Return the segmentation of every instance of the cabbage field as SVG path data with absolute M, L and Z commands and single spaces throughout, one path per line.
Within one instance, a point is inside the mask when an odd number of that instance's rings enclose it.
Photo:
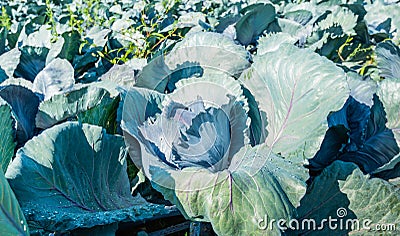
M 0 187 L 0 235 L 245 235 L 400 235 L 400 0 L 392 0 L 143 0 L 0 0 Z

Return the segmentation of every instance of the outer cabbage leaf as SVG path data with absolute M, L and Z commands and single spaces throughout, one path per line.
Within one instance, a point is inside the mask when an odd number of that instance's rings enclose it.
M 307 174 L 304 170 L 274 154 L 263 144 L 252 148 L 247 145 L 233 157 L 231 166 L 227 169 L 216 173 L 212 173 L 203 168 L 189 168 L 178 171 L 161 165 L 154 162 L 149 166 L 153 187 L 162 192 L 165 198 L 176 204 L 187 217 L 192 220 L 211 222 L 215 233 L 222 235 L 259 235 L 280 235 L 278 228 L 262 230 L 258 227 L 260 220 L 267 216 L 268 219 L 291 219 L 295 214 L 295 208 L 305 192 L 305 181 Z M 169 187 L 172 180 L 175 184 L 175 190 Z M 146 150 L 142 147 L 142 154 L 147 155 Z
M 386 113 L 387 121 L 386 125 L 393 133 L 397 143 L 397 146 L 400 147 L 400 95 L 398 91 L 400 90 L 400 80 L 395 80 L 385 79 L 379 83 L 378 91 L 377 94 L 382 102 L 384 109 Z
M 90 111 L 88 114 L 83 114 L 84 120 L 89 123 L 99 125 L 104 125 L 99 121 L 103 120 L 102 116 L 111 112 L 110 109 L 112 109 L 114 100 L 106 89 L 100 87 L 94 84 L 70 91 L 69 93 L 55 95 L 48 100 L 43 102 L 40 104 L 38 113 L 36 117 L 36 123 L 37 127 L 45 129 L 67 119 L 76 117 L 78 114 Z M 96 108 L 101 110 L 91 110 Z
M 220 71 L 231 76 L 239 76 L 243 70 L 249 67 L 249 55 L 243 46 L 235 44 L 233 40 L 226 36 L 218 33 L 206 32 L 198 32 L 186 36 L 185 39 L 176 45 L 166 58 L 166 62 L 169 67 L 179 69 L 178 65 L 182 65 L 186 62 L 193 62 L 201 66 L 204 70 L 204 74 L 207 74 L 207 69 Z
M 296 22 L 302 25 L 306 25 L 313 17 L 313 15 L 311 11 L 303 9 L 299 9 L 299 10 L 290 11 L 285 13 L 285 18 Z
M 375 34 L 385 34 L 385 37 L 391 36 L 395 39 L 399 39 L 400 37 L 399 31 L 400 27 L 400 18 L 398 14 L 400 10 L 400 6 L 396 3 L 397 4 L 385 4 L 384 1 L 374 1 L 374 4 L 367 4 L 365 7 L 367 13 L 364 18 L 367 23 L 368 27 L 368 33 L 372 35 Z
M 397 145 L 392 131 L 386 127 L 386 114 L 382 104 L 374 94 L 373 101 L 373 105 L 370 109 L 367 105 L 357 102 L 354 98 L 350 97 L 342 109 L 329 115 L 328 120 L 329 126 L 335 131 L 328 131 L 321 147 L 316 156 L 310 160 L 310 168 L 314 171 L 318 171 L 331 164 L 334 160 L 339 160 L 351 162 L 358 164 L 360 168 L 366 173 L 370 173 L 374 171 L 379 167 L 389 162 L 400 151 Z
M 226 74 L 232 76 L 239 76 L 243 70 L 249 67 L 249 54 L 243 47 L 235 44 L 232 39 L 221 34 L 208 32 L 199 32 L 188 35 L 176 45 L 172 51 L 164 57 L 158 57 L 152 60 L 141 72 L 138 76 L 136 86 L 143 87 L 151 89 L 155 89 L 160 92 L 169 91 L 173 91 L 176 81 L 194 76 L 200 77 L 209 74 Z
M 247 102 L 243 94 L 240 82 L 236 80 L 229 76 L 223 75 L 213 75 L 200 78 L 192 78 L 180 81 L 176 83 L 176 90 L 172 93 L 168 95 L 172 100 L 182 103 L 189 103 L 190 100 L 194 100 L 193 95 L 195 94 L 201 97 L 206 102 L 205 107 L 213 107 L 211 106 L 221 107 L 226 104 L 232 99 L 228 96 L 233 96 L 236 102 L 240 103 L 247 111 Z M 212 93 L 209 91 L 216 91 Z
M 6 50 L 6 44 L 7 36 L 9 31 L 6 27 L 2 27 L 0 30 L 0 55 L 4 53 Z
M 297 210 L 300 216 L 298 219 L 300 223 L 305 222 L 310 219 L 314 219 L 316 223 L 316 230 L 305 229 L 298 231 L 291 231 L 287 235 L 297 235 L 301 234 L 314 235 L 329 235 L 346 234 L 357 235 L 376 234 L 375 227 L 377 224 L 386 225 L 391 224 L 398 225 L 400 221 L 399 213 L 400 209 L 400 196 L 397 187 L 384 180 L 377 178 L 370 179 L 370 175 L 364 175 L 360 169 L 354 164 L 340 161 L 336 161 L 322 172 L 321 175 L 315 178 L 307 190 L 307 193 L 301 201 L 301 205 Z M 328 226 L 327 222 L 328 218 L 333 219 L 332 227 Z M 399 232 L 396 226 L 396 230 L 390 232 L 395 234 Z M 371 228 L 363 228 L 364 225 Z M 320 223 L 324 223 L 323 228 Z M 342 220 L 342 226 L 339 225 Z M 356 221 L 359 221 L 358 227 Z M 370 221 L 365 224 L 366 220 Z M 336 224 L 337 228 L 333 228 Z M 352 224 L 355 228 L 351 228 Z
M 21 77 L 28 80 L 33 82 L 36 76 L 45 66 L 46 58 L 49 51 L 49 49 L 47 48 L 39 48 L 27 46 L 24 47 L 20 49 L 21 52 L 20 61 L 17 67 L 14 72 L 14 77 Z
M 34 204 L 27 207 L 23 207 L 24 211 L 28 213 L 27 218 L 28 222 L 36 222 L 29 226 L 31 234 L 37 232 L 44 234 L 43 230 L 47 233 L 56 232 L 69 232 L 74 233 L 83 232 L 84 235 L 92 234 L 99 235 L 115 235 L 119 225 L 128 222 L 128 225 L 136 224 L 140 224 L 144 221 L 150 221 L 164 217 L 180 216 L 179 210 L 176 207 L 150 203 L 145 201 L 142 197 L 138 196 L 133 198 L 134 204 L 129 207 L 121 209 L 103 211 L 87 212 L 78 212 L 72 213 L 52 208 L 41 208 Z
M 275 153 L 281 153 L 286 157 L 292 156 L 310 158 L 314 156 L 320 145 L 327 128 L 326 116 L 332 111 L 339 110 L 344 104 L 350 93 L 344 72 L 326 59 L 311 51 L 297 48 L 291 45 L 284 44 L 277 50 L 269 52 L 254 59 L 255 61 L 250 69 L 242 74 L 240 80 L 255 98 L 258 103 L 260 110 L 266 113 L 268 121 L 268 135 L 266 142 Z
M 137 71 L 129 65 L 125 64 L 121 65 L 115 65 L 106 73 L 99 78 L 99 80 L 103 81 L 105 80 L 112 81 L 121 86 L 127 87 L 131 87 L 135 85 L 136 81 L 135 74 L 137 74 Z
M 75 76 L 82 82 L 87 83 L 94 82 L 98 77 L 98 71 L 97 65 L 101 65 L 101 59 L 99 62 L 99 57 L 95 56 L 97 52 L 102 50 L 102 48 L 100 47 L 89 47 L 87 44 L 82 50 L 82 55 L 79 54 L 75 56 L 72 64 L 74 68 L 75 72 Z
M 136 58 L 130 60 L 124 64 L 122 65 L 115 65 L 107 72 L 100 77 L 99 80 L 104 81 L 111 81 L 123 87 L 129 88 L 135 85 L 136 84 L 136 80 L 139 73 L 147 63 L 147 59 L 136 59 Z
M 117 132 L 117 111 L 120 104 L 120 97 L 118 96 L 114 98 L 104 98 L 100 104 L 86 111 L 77 114 L 78 120 L 83 123 L 86 123 L 100 126 L 106 129 L 107 133 L 113 134 Z
M 42 48 L 50 48 L 52 36 L 51 28 L 50 28 L 46 25 L 42 25 L 39 29 L 28 35 L 21 35 L 18 40 L 24 46 L 28 46 Z
M 91 28 L 90 29 L 87 33 L 85 38 L 90 42 L 96 46 L 101 48 L 104 47 L 107 42 L 108 38 L 108 34 L 112 31 L 109 29 L 101 29 L 101 27 L 99 26 L 95 26 Z
M 143 204 L 143 200 L 132 198 L 130 191 L 130 187 L 126 169 L 126 151 L 122 137 L 107 134 L 101 127 L 73 122 L 67 122 L 48 129 L 36 137 L 27 142 L 25 146 L 18 151 L 16 157 L 8 169 L 6 174 L 11 186 L 20 202 L 22 208 L 26 211 L 46 219 L 51 218 L 49 227 L 61 227 L 64 223 L 69 227 L 91 227 L 98 224 L 107 224 L 114 221 L 109 219 L 90 221 L 86 224 L 81 222 L 71 223 L 72 219 L 78 220 L 87 219 L 90 212 L 93 218 L 102 215 L 95 213 L 109 211 L 110 215 L 120 215 L 124 212 L 111 212 L 115 210 L 125 208 L 129 209 L 137 204 Z
M 353 97 L 349 97 L 342 109 L 336 112 L 331 113 L 328 117 L 329 128 L 326 134 L 319 150 L 315 156 L 309 161 L 309 168 L 316 174 L 320 172 L 324 168 L 330 165 L 334 161 L 341 158 L 339 156 L 348 151 L 355 153 L 364 146 L 366 138 L 366 131 L 368 122 L 371 115 L 371 111 L 367 105 L 358 102 Z M 369 161 L 373 162 L 376 159 L 366 157 L 366 166 L 374 165 L 376 163 L 369 164 Z M 353 161 L 357 161 L 357 158 L 352 155 L 349 159 L 353 158 Z M 379 124 L 376 126 L 380 127 Z M 384 122 L 383 127 L 384 129 Z
M 350 91 L 350 95 L 356 100 L 360 103 L 362 103 L 370 107 L 372 107 L 373 103 L 373 95 L 376 93 L 377 89 L 377 83 L 371 79 L 367 78 L 368 79 L 363 79 L 360 75 L 355 72 L 347 72 L 347 81 L 349 85 Z
M 390 79 L 386 79 L 380 82 L 379 81 L 378 93 L 377 93 L 381 101 L 382 111 L 384 108 L 384 114 L 386 114 L 385 123 L 386 121 L 386 125 L 390 130 L 389 131 L 392 139 L 394 139 L 395 143 L 391 145 L 393 150 L 392 159 L 387 163 L 374 171 L 373 175 L 381 178 L 388 179 L 392 179 L 396 178 L 400 176 L 400 163 L 399 165 L 400 157 L 400 115 L 399 113 L 400 109 L 399 105 L 400 101 L 397 90 L 400 88 L 400 82 Z
M 156 57 L 147 65 L 143 68 L 143 69 L 138 75 L 135 86 L 136 85 L 138 87 L 142 87 L 157 90 L 155 91 L 163 92 L 166 90 L 169 78 L 169 76 L 172 72 L 165 63 L 165 61 L 164 57 Z
M 384 180 L 377 178 L 370 179 L 370 176 L 363 174 L 359 169 L 355 169 L 347 178 L 345 181 L 339 181 L 340 191 L 346 194 L 350 202 L 348 209 L 354 212 L 357 218 L 362 222 L 362 220 L 368 219 L 372 222 L 369 226 L 373 231 L 377 225 L 384 225 L 393 224 L 397 227 L 390 233 L 396 234 L 400 234 L 400 230 L 397 226 L 400 224 L 400 195 L 397 187 Z M 365 232 L 361 231 L 355 231 L 351 234 L 358 235 L 365 235 Z
M 341 126 L 333 126 L 328 129 L 322 142 L 320 148 L 314 157 L 308 161 L 307 167 L 310 171 L 310 175 L 312 178 L 320 174 L 322 170 L 331 164 L 336 160 L 338 160 L 342 150 L 344 146 L 349 140 L 348 130 L 344 126 L 340 125 Z
M 350 133 L 350 142 L 346 146 L 346 150 L 347 152 L 340 156 L 340 160 L 349 161 L 353 162 L 359 165 L 362 170 L 367 173 L 370 173 L 379 167 L 387 163 L 396 155 L 400 152 L 400 150 L 397 144 L 392 130 L 387 127 L 387 123 L 386 114 L 382 104 L 379 100 L 377 96 L 374 96 L 374 104 L 370 110 L 370 117 L 361 122 L 366 122 L 367 125 L 361 126 L 352 125 L 349 127 Z M 358 114 L 361 109 L 353 106 L 353 111 L 353 116 L 349 117 L 352 123 L 357 120 L 362 120 L 362 115 L 358 118 L 354 114 Z M 357 138 L 357 133 L 362 135 L 360 142 L 356 147 L 354 144 L 355 138 Z M 351 140 L 351 136 L 353 136 L 353 140 Z
M 155 91 L 142 88 L 137 88 L 130 90 L 124 97 L 124 108 L 122 112 L 121 128 L 122 128 L 129 153 L 132 160 L 138 167 L 142 166 L 142 159 L 139 141 L 135 138 L 139 138 L 139 127 L 150 117 L 152 117 L 161 112 L 162 108 L 162 102 L 165 96 L 164 94 L 159 93 Z
M 300 38 L 306 29 L 303 25 L 294 21 L 283 18 L 278 18 L 275 24 L 271 24 L 269 30 L 269 31 L 276 32 L 280 32 L 287 33 L 296 38 L 296 39 Z
M 49 100 L 52 96 L 68 92 L 72 89 L 75 83 L 74 74 L 74 70 L 71 64 L 67 60 L 63 59 L 56 58 L 49 63 L 43 70 L 39 72 L 35 79 L 33 83 L 33 87 L 34 91 L 44 96 L 44 100 Z
M 26 220 L 21 209 L 17 199 L 14 194 L 7 181 L 2 171 L 0 174 L 0 188 L 1 192 L 0 197 L 0 235 L 29 235 L 29 232 Z
M 387 180 L 398 180 L 400 176 L 400 154 L 398 154 L 389 162 L 375 170 L 372 174 L 374 177 L 378 177 Z
M 300 224 L 300 229 L 289 229 L 286 235 L 311 235 L 315 236 L 322 235 L 344 235 L 348 234 L 350 230 L 343 228 L 331 229 L 327 222 L 323 222 L 324 219 L 328 220 L 330 216 L 333 219 L 343 219 L 344 221 L 356 218 L 355 213 L 348 209 L 350 202 L 346 195 L 340 188 L 341 181 L 345 181 L 347 177 L 351 174 L 353 170 L 357 168 L 355 164 L 351 163 L 347 163 L 339 161 L 335 161 L 335 162 L 323 170 L 321 174 L 314 179 L 308 186 L 306 195 L 301 200 L 300 205 L 297 209 L 298 216 L 297 220 Z M 342 218 L 338 217 L 337 212 L 339 208 L 344 208 L 348 210 L 346 215 Z M 315 220 L 315 224 L 311 221 Z M 323 227 L 320 223 L 324 223 Z
M 268 135 L 267 128 L 266 128 L 268 123 L 267 119 L 266 114 L 264 111 L 260 111 L 258 104 L 254 97 L 249 90 L 242 86 L 243 92 L 243 94 L 247 100 L 249 108 L 248 112 L 248 116 L 249 116 L 251 120 L 250 127 L 250 133 L 249 135 L 250 139 L 250 143 L 253 145 L 264 143 L 267 136 Z
M 278 49 L 280 45 L 286 43 L 290 44 L 294 44 L 297 40 L 289 34 L 280 32 L 279 33 L 268 35 L 259 39 L 258 41 L 257 54 L 257 55 L 261 55 L 267 53 L 267 52 L 271 52 Z
M 396 79 L 400 80 L 400 48 L 396 46 L 393 42 L 389 41 L 385 41 L 385 42 L 380 43 L 376 46 L 376 50 L 375 50 L 377 57 L 378 68 L 380 72 L 380 76 L 389 79 Z
M 123 208 L 132 204 L 127 175 L 123 172 L 126 167 L 124 146 L 122 137 L 109 135 L 100 127 L 72 122 L 67 122 L 58 126 L 46 130 L 38 136 L 32 139 L 22 148 L 17 153 L 16 157 L 8 169 L 6 175 L 22 206 L 34 200 L 36 204 L 57 208 L 69 207 L 87 211 L 96 211 Z
M 350 35 L 355 34 L 354 28 L 356 25 L 358 16 L 354 14 L 349 10 L 346 8 L 341 7 L 337 7 L 331 10 L 334 10 L 331 12 L 322 20 L 318 22 L 317 23 L 320 30 L 326 30 L 330 28 L 331 27 L 338 26 L 340 27 L 343 34 L 345 34 Z
M 237 22 L 235 26 L 237 34 L 237 38 L 240 43 L 244 45 L 248 45 L 249 44 L 266 29 L 271 22 L 275 19 L 276 15 L 274 6 L 270 4 L 256 4 L 254 8 L 249 11 Z
M 371 115 L 371 110 L 367 105 L 360 103 L 352 97 L 349 97 L 346 102 L 342 109 L 336 112 L 331 113 L 328 117 L 328 123 L 330 127 L 344 126 L 348 130 L 349 138 L 347 144 L 346 150 L 351 151 L 355 151 L 362 147 L 367 137 L 366 136 L 366 130 L 369 119 Z M 380 129 L 384 128 L 384 123 L 379 122 L 376 126 Z M 381 118 L 377 115 L 377 119 Z M 370 136 L 374 136 L 371 133 Z M 376 104 L 373 105 L 377 106 Z
M 24 87 L 30 90 L 33 90 L 33 83 L 31 81 L 21 78 L 8 78 L 7 80 L 3 81 L 0 85 L 1 87 L 5 87 L 11 85 L 15 85 L 19 86 Z
M 341 160 L 355 163 L 359 165 L 365 172 L 370 173 L 390 160 L 397 153 L 396 144 L 391 130 L 386 127 L 386 115 L 383 109 L 382 104 L 374 94 L 376 93 L 378 86 L 376 82 L 368 79 L 364 80 L 357 74 L 353 72 L 348 72 L 347 81 L 350 87 L 351 95 L 342 109 L 336 112 L 331 113 L 328 117 L 328 122 L 330 127 L 319 150 L 313 159 L 309 160 L 309 168 L 313 175 L 317 175 L 324 168 L 336 160 Z
M 21 53 L 17 48 L 15 48 L 1 55 L 0 56 L 0 69 L 1 69 L 3 73 L 0 76 L 0 82 L 2 82 L 8 78 L 12 77 L 15 70 L 18 64 L 20 59 Z
M 62 47 L 61 51 L 58 56 L 59 57 L 65 59 L 66 59 L 71 62 L 72 62 L 75 55 L 78 54 L 79 50 L 79 43 L 81 40 L 80 34 L 76 31 L 72 31 L 70 32 L 66 32 L 62 34 L 63 40 L 64 38 L 64 43 Z
M 14 150 L 16 146 L 15 138 L 14 121 L 12 111 L 10 106 L 0 97 L 0 136 L 2 137 L 0 141 L 0 162 L 3 173 L 5 172 L 14 155 Z
M 39 102 L 39 98 L 30 90 L 24 87 L 15 85 L 8 85 L 0 89 L 0 97 L 4 99 L 11 107 L 15 116 L 16 121 L 17 129 L 16 137 L 19 145 L 21 145 L 34 136 L 35 132 L 35 117 L 38 111 Z
M 64 38 L 60 37 L 55 42 L 51 43 L 51 46 L 46 58 L 46 65 L 48 64 L 58 56 L 60 52 L 65 41 Z
M 55 43 L 52 43 L 48 54 L 46 60 L 46 65 L 56 58 L 60 58 L 68 60 L 70 62 L 72 62 L 75 56 L 75 55 L 79 54 L 80 43 L 81 39 L 81 34 L 76 31 L 70 31 L 62 33 L 61 37 L 59 37 Z
M 343 44 L 346 39 L 345 35 L 355 35 L 358 19 L 362 17 L 357 13 L 354 12 L 350 6 L 354 6 L 347 2 L 335 3 L 336 1 L 321 1 L 317 2 L 306 2 L 291 4 L 287 4 L 284 6 L 285 12 L 285 18 L 278 19 L 278 26 L 272 31 L 281 31 L 289 33 L 298 40 L 300 46 L 305 46 L 331 59 L 336 60 L 337 54 L 337 49 Z
M 200 12 L 187 12 L 187 13 L 180 16 L 175 26 L 174 24 L 174 27 L 180 28 L 184 28 L 189 27 L 189 28 L 197 26 L 199 23 L 199 21 L 206 22 L 204 13 Z M 172 29 L 168 27 L 165 29 L 162 30 L 164 31 L 169 29 L 170 30 Z

